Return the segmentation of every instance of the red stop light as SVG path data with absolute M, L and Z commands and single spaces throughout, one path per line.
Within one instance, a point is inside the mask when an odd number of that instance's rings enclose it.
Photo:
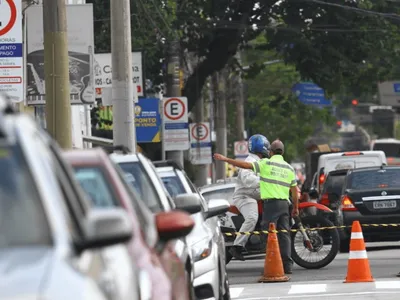
M 342 121 L 337 121 L 336 123 L 338 127 L 341 127 L 342 125 Z
M 353 99 L 352 102 L 353 107 L 354 106 L 358 105 L 358 100 L 357 99 Z

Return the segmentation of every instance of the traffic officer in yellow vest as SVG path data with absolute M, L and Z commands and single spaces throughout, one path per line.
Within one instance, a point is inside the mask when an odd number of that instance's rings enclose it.
M 276 140 L 271 144 L 270 153 L 270 159 L 266 158 L 255 162 L 247 162 L 228 158 L 220 154 L 214 154 L 214 159 L 224 161 L 240 168 L 252 170 L 260 176 L 260 191 L 261 197 L 264 202 L 263 209 L 263 230 L 267 230 L 271 222 L 275 223 L 277 230 L 290 230 L 290 209 L 293 217 L 298 215 L 298 201 L 297 184 L 294 169 L 283 159 L 284 145 L 280 140 Z M 280 232 L 278 235 L 280 250 L 285 272 L 287 274 L 291 274 L 292 270 L 293 262 L 291 258 L 291 241 L 290 234 Z M 292 196 L 293 204 L 292 211 L 290 208 L 291 204 L 289 198 L 290 191 Z

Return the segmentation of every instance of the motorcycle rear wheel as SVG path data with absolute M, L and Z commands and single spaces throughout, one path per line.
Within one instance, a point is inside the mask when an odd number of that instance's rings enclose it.
M 310 262 L 303 259 L 296 251 L 294 241 L 296 235 L 296 231 L 291 233 L 292 246 L 292 258 L 295 263 L 300 266 L 306 269 L 318 269 L 322 268 L 326 266 L 332 262 L 336 256 L 339 250 L 340 244 L 340 239 L 339 234 L 337 229 L 330 229 L 328 230 L 324 230 L 324 235 L 328 235 L 331 241 L 332 246 L 329 252 L 324 259 L 314 262 Z M 332 222 L 322 216 L 318 215 L 311 215 L 300 218 L 304 228 L 327 227 L 335 226 Z M 298 229 L 297 223 L 291 229 Z M 327 236 L 323 237 L 327 239 Z

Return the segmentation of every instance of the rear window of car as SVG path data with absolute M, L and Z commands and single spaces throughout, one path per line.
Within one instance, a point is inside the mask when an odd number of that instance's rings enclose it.
M 322 194 L 327 193 L 333 193 L 339 196 L 341 195 L 346 176 L 346 173 L 342 174 L 329 174 L 323 186 Z
M 370 170 L 354 172 L 350 177 L 347 186 L 348 189 L 353 189 L 358 190 L 380 188 L 391 188 L 400 187 L 400 169 L 383 169 L 379 170 Z
M 76 178 L 84 190 L 91 200 L 92 203 L 95 207 L 102 208 L 102 207 L 107 208 L 119 206 L 119 202 L 116 197 L 116 195 L 109 181 L 106 177 L 101 167 L 74 167 L 75 175 Z
M 224 199 L 228 201 L 231 201 L 232 198 L 234 193 L 235 189 L 234 187 L 230 187 L 232 188 L 219 189 L 206 192 L 202 192 L 203 197 L 205 198 L 207 202 L 211 200 L 212 199 Z
M 122 162 L 118 163 L 121 169 L 127 174 L 126 179 L 139 195 L 141 199 L 153 213 L 157 213 L 163 210 L 162 205 L 154 185 L 153 184 L 140 162 Z
M 0 226 L 1 230 L 0 239 L 0 248 L 5 248 L 44 245 L 52 245 L 51 233 L 41 199 L 36 187 L 35 183 L 22 151 L 19 146 L 12 146 L 0 145 Z
M 161 179 L 164 184 L 164 185 L 169 193 L 172 197 L 176 197 L 177 195 L 184 194 L 186 193 L 185 189 L 181 181 L 178 176 L 164 176 L 161 174 L 160 174 Z

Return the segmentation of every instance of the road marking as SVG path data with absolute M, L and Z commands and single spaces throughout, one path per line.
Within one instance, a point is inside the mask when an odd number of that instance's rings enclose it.
M 230 288 L 230 292 L 231 298 L 238 298 L 244 289 L 245 288 L 239 287 L 233 287 L 235 288 Z
M 377 281 L 375 284 L 376 289 L 400 289 L 400 281 Z
M 393 290 L 392 292 L 386 291 L 377 291 L 373 292 L 358 292 L 340 293 L 336 293 L 328 294 L 324 293 L 320 294 L 305 294 L 301 295 L 281 296 L 273 296 L 257 297 L 241 298 L 241 300 L 273 300 L 292 299 L 305 299 L 306 297 L 310 298 L 325 297 L 333 297 L 354 296 L 373 295 L 394 294 L 398 294 L 398 291 L 394 292 Z
M 322 293 L 326 292 L 327 284 L 300 284 L 298 285 L 292 285 L 288 293 L 289 294 L 301 294 L 318 293 Z

